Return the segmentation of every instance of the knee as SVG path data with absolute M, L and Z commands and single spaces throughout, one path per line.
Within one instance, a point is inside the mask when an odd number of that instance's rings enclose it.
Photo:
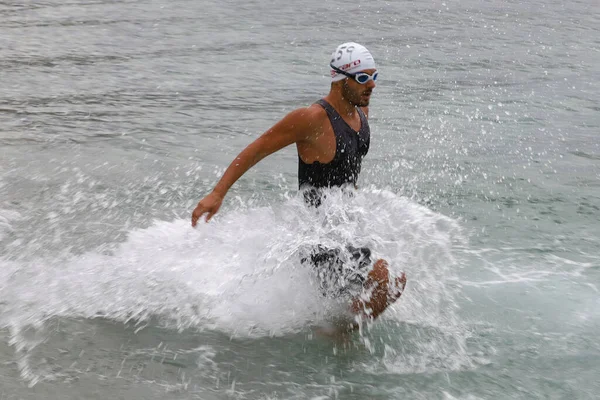
M 369 275 L 372 279 L 382 284 L 387 283 L 389 279 L 388 265 L 386 261 L 382 259 L 378 259 L 375 263 Z

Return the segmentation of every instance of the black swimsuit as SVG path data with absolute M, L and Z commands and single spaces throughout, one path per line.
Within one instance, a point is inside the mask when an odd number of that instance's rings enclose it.
M 347 184 L 355 184 L 361 169 L 362 158 L 368 153 L 370 141 L 370 128 L 366 117 L 361 109 L 357 108 L 362 126 L 358 132 L 350 127 L 330 104 L 322 99 L 316 102 L 326 110 L 336 139 L 336 152 L 332 161 L 324 164 L 317 161 L 311 164 L 304 163 L 299 155 L 298 179 L 300 188 L 310 187 L 315 189 L 343 186 Z
M 317 161 L 311 164 L 307 164 L 299 157 L 298 178 L 300 187 L 308 204 L 319 207 L 323 195 L 322 189 L 356 184 L 361 168 L 362 159 L 368 153 L 370 142 L 370 128 L 366 117 L 361 109 L 357 108 L 361 122 L 361 126 L 358 132 L 350 127 L 330 104 L 322 99 L 316 102 L 326 110 L 335 135 L 336 145 L 336 151 L 333 160 L 328 163 L 321 163 Z M 359 249 L 348 244 L 345 249 L 347 254 L 340 254 L 343 250 L 339 248 L 331 249 L 320 245 L 311 250 L 310 254 L 302 258 L 302 262 L 310 260 L 316 268 L 323 294 L 329 297 L 335 297 L 348 294 L 353 296 L 359 293 L 370 269 L 371 261 L 371 250 L 365 247 Z

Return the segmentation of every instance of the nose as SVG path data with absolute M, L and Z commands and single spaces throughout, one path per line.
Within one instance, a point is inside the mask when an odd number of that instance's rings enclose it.
M 372 90 L 373 89 L 377 86 L 376 85 L 375 81 L 371 80 L 370 79 L 367 83 L 367 87 Z

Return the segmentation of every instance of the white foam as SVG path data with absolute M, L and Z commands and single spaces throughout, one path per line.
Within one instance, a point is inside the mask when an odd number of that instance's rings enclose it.
M 142 326 L 152 319 L 178 329 L 216 329 L 232 335 L 254 336 L 277 335 L 300 331 L 341 311 L 342 303 L 324 299 L 313 280 L 313 270 L 300 263 L 300 251 L 313 245 L 342 246 L 348 243 L 371 248 L 375 257 L 388 260 L 393 275 L 405 271 L 408 277 L 407 289 L 399 302 L 382 319 L 411 322 L 423 326 L 442 327 L 452 333 L 455 321 L 452 289 L 447 284 L 453 275 L 453 245 L 461 239 L 460 226 L 452 220 L 387 191 L 361 189 L 351 198 L 340 192 L 332 192 L 317 211 L 306 207 L 298 196 L 268 207 L 242 208 L 218 215 L 208 224 L 202 223 L 194 230 L 187 220 L 157 221 L 149 228 L 132 230 L 127 240 L 109 254 L 98 251 L 64 257 L 17 262 L 0 261 L 0 303 L 2 307 L 0 326 L 11 327 L 15 346 L 25 343 L 19 335 L 29 327 L 34 327 L 53 317 L 84 318 L 103 317 L 118 321 L 139 321 Z M 426 343 L 435 350 L 449 343 L 444 337 L 439 344 Z
M 296 198 L 269 207 L 232 211 L 192 230 L 187 220 L 158 221 L 150 228 L 130 231 L 128 240 L 110 255 L 91 252 L 68 259 L 40 260 L 12 266 L 12 284 L 4 291 L 3 300 L 20 314 L 24 312 L 51 315 L 91 317 L 101 314 L 111 318 L 145 318 L 151 315 L 158 315 L 177 321 L 184 326 L 203 324 L 238 332 L 258 330 L 272 334 L 298 328 L 323 314 L 323 301 L 311 279 L 311 271 L 299 263 L 299 251 L 307 246 L 322 244 L 335 246 L 347 243 L 371 247 L 376 257 L 387 258 L 395 275 L 405 270 L 409 278 L 408 292 L 402 302 L 417 308 L 417 313 L 406 315 L 417 320 L 431 298 L 441 298 L 444 284 L 440 277 L 452 262 L 452 243 L 459 235 L 459 226 L 453 221 L 386 191 L 362 191 L 350 199 L 339 193 L 332 193 L 317 213 L 307 208 Z M 40 287 L 45 287 L 44 294 L 37 294 Z M 418 293 L 428 291 L 426 297 Z

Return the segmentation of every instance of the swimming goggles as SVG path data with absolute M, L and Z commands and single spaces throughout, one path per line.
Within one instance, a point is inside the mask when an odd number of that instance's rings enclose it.
M 378 72 L 376 71 L 371 75 L 362 72 L 354 73 L 349 73 L 338 68 L 330 64 L 330 66 L 334 71 L 347 77 L 352 78 L 356 81 L 361 84 L 365 84 L 371 80 L 376 81 L 376 80 L 378 76 Z

